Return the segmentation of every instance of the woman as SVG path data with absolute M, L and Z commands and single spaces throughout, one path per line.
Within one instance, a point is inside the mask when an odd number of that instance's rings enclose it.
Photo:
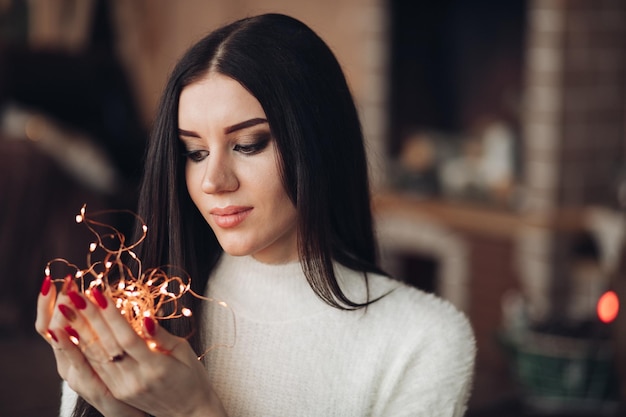
M 205 312 L 195 337 L 184 339 L 194 331 L 178 321 L 162 322 L 163 328 L 147 317 L 141 337 L 134 332 L 106 297 L 96 291 L 87 297 L 68 284 L 60 293 L 45 280 L 39 300 L 36 328 L 53 346 L 60 375 L 65 381 L 62 416 L 75 401 L 73 390 L 81 396 L 76 405 L 76 415 L 154 416 L 330 416 L 462 416 L 469 395 L 475 352 L 473 335 L 466 318 L 447 303 L 389 278 L 377 266 L 363 139 L 357 113 L 340 66 L 325 43 L 303 23 L 284 15 L 270 14 L 240 20 L 213 32 L 193 46 L 177 64 L 164 91 L 148 151 L 138 214 L 146 220 L 149 232 L 139 254 L 145 266 L 180 265 L 194 278 L 195 291 L 229 303 L 237 318 L 235 347 L 212 350 L 199 362 L 196 355 L 230 331 L 207 306 L 193 297 L 185 302 Z M 162 348 L 151 351 L 145 342 L 146 335 Z M 69 340 L 79 334 L 78 347 Z

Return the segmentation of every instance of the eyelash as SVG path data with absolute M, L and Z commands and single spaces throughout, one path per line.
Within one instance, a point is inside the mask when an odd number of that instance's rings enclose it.
M 184 157 L 192 162 L 199 162 L 206 158 L 209 154 L 208 151 L 196 151 L 190 150 L 192 151 L 184 151 L 183 154 Z
M 242 154 L 246 156 L 250 156 L 255 155 L 259 153 L 265 149 L 269 142 L 270 138 L 264 135 L 259 139 L 254 142 L 254 143 L 247 145 L 238 144 L 234 145 L 233 150 Z M 207 150 L 183 150 L 183 156 L 192 162 L 200 162 L 206 158 L 211 153 Z

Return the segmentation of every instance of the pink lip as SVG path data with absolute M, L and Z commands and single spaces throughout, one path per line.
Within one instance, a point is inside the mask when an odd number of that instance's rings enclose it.
M 229 206 L 224 208 L 216 208 L 211 210 L 210 213 L 214 220 L 217 226 L 224 228 L 231 228 L 235 227 L 244 221 L 251 212 L 253 207 L 235 206 Z

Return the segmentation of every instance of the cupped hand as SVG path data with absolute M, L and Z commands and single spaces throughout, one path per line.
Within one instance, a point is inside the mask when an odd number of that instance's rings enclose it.
M 40 296 L 37 329 L 53 346 L 63 350 L 55 350 L 59 372 L 69 385 L 105 415 L 140 416 L 144 412 L 156 416 L 222 416 L 227 415 L 210 385 L 207 372 L 186 340 L 169 333 L 149 317 L 144 319 L 140 337 L 111 301 L 97 290 L 92 290 L 88 296 L 78 293 L 74 287 L 59 294 L 56 304 L 51 294 Z M 78 344 L 71 343 L 71 336 Z
M 146 413 L 116 398 L 87 359 L 78 345 L 87 344 L 87 340 L 79 341 L 80 336 L 67 318 L 63 316 L 59 307 L 67 314 L 71 315 L 73 311 L 67 306 L 71 305 L 71 301 L 65 293 L 58 293 L 55 285 L 51 282 L 50 277 L 46 277 L 43 284 L 37 303 L 37 315 L 35 325 L 36 330 L 52 346 L 56 362 L 57 370 L 62 379 L 66 381 L 70 388 L 92 405 L 105 416 L 134 417 L 145 417 Z M 71 279 L 66 279 L 63 288 L 64 292 L 77 290 Z M 76 314 L 73 321 L 79 319 Z

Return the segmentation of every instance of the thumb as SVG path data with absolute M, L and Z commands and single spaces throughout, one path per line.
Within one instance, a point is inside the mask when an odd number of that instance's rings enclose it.
M 144 317 L 142 332 L 148 346 L 153 351 L 170 355 L 181 361 L 186 362 L 193 361 L 197 362 L 197 357 L 185 339 L 181 338 L 170 333 L 165 329 L 158 325 L 157 321 L 151 317 Z

